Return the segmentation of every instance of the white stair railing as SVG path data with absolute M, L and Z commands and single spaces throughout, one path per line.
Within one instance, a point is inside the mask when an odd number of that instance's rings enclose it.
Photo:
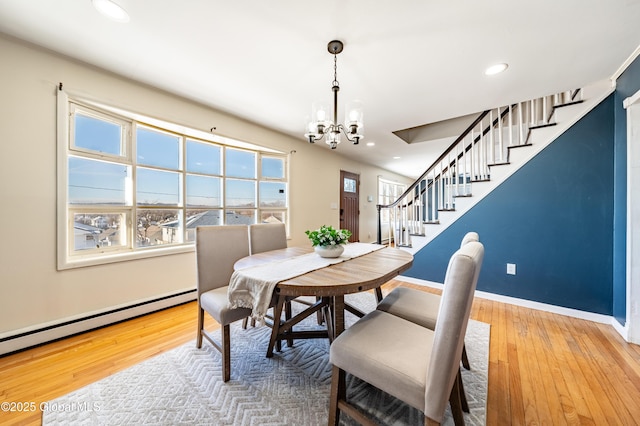
M 387 205 L 378 205 L 378 224 L 377 243 L 382 243 L 382 217 L 389 220 L 387 241 L 401 247 L 411 247 L 411 235 L 425 235 L 425 224 L 438 224 L 439 211 L 455 210 L 455 198 L 472 196 L 471 187 L 472 182 L 490 180 L 492 166 L 509 163 L 509 148 L 528 145 L 529 136 L 532 129 L 554 125 L 554 111 L 557 107 L 581 102 L 582 91 L 577 89 L 496 108 L 483 112 L 429 168 L 395 201 Z

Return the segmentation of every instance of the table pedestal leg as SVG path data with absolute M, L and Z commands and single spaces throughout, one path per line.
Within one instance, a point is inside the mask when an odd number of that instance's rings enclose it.
M 274 318 L 271 336 L 266 357 L 270 359 L 273 355 L 273 351 L 276 340 L 278 340 L 279 329 L 282 312 L 286 297 L 279 295 L 278 294 L 276 306 L 274 308 Z
M 345 327 L 345 316 L 344 312 L 345 308 L 344 299 L 344 295 L 334 295 L 333 312 L 333 330 L 334 338 L 336 338 L 344 331 Z

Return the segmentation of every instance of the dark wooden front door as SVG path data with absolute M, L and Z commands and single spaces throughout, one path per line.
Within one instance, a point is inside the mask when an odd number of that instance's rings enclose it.
M 345 171 L 340 171 L 340 181 L 341 185 L 340 192 L 340 225 L 341 229 L 347 229 L 353 233 L 349 240 L 351 242 L 359 242 L 359 175 Z

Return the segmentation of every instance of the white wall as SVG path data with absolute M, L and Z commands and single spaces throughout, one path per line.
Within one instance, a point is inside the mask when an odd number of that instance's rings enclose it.
M 57 272 L 56 267 L 56 87 L 61 81 L 67 89 L 121 108 L 202 130 L 215 126 L 219 134 L 287 152 L 296 151 L 291 157 L 290 197 L 291 201 L 291 245 L 308 245 L 304 231 L 324 224 L 339 225 L 338 209 L 330 209 L 331 203 L 339 203 L 339 169 L 361 174 L 360 241 L 374 241 L 376 237 L 376 200 L 377 175 L 404 183 L 410 180 L 387 171 L 348 160 L 327 149 L 309 144 L 302 138 L 292 138 L 172 95 L 0 35 L 0 80 L 3 86 L 0 98 L 0 151 L 2 159 L 0 170 L 0 220 L 3 238 L 0 247 L 0 339 L 47 325 L 170 294 L 195 287 L 194 252 Z M 366 202 L 367 195 L 374 195 L 374 202 Z

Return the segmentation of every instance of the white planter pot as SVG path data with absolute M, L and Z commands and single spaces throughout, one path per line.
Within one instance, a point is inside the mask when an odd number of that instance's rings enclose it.
M 334 245 L 330 246 L 315 246 L 314 248 L 315 252 L 319 254 L 321 257 L 328 258 L 334 258 L 338 257 L 343 253 L 344 249 L 344 245 Z

